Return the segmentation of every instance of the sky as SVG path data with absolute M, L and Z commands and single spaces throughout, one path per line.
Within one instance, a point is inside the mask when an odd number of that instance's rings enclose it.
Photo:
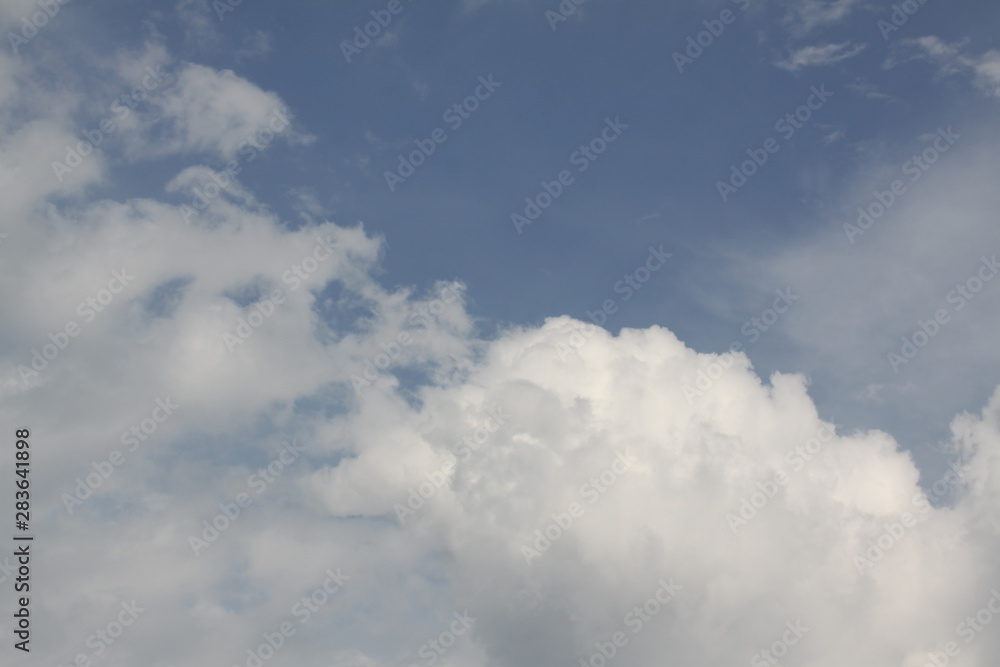
M 4 665 L 467 667 L 832 664 L 985 667 L 1000 659 L 1000 352 L 994 342 L 1000 329 L 1000 121 L 1000 5 L 979 0 L 689 0 L 671 3 L 587 0 L 384 0 L 335 3 L 232 0 L 0 0 L 0 413 L 9 445 L 0 461 L 10 537 L 0 538 Z

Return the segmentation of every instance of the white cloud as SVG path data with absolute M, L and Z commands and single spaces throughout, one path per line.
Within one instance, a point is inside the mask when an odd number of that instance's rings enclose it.
M 263 150 L 276 138 L 298 145 L 310 143 L 315 138 L 297 131 L 290 111 L 274 93 L 266 92 L 229 70 L 218 70 L 195 64 L 186 64 L 175 73 L 176 83 L 153 95 L 154 110 L 145 113 L 147 120 L 146 131 L 131 140 L 129 149 L 132 156 L 152 157 L 176 153 L 200 153 L 224 160 L 234 159 L 240 151 Z
M 251 59 L 262 58 L 267 55 L 273 50 L 270 37 L 266 32 L 258 30 L 249 34 L 244 38 L 241 46 L 237 53 L 237 58 L 242 60 Z
M 948 76 L 962 74 L 971 75 L 977 88 L 987 95 L 993 97 L 1000 97 L 1000 51 L 991 50 L 977 56 L 969 54 L 965 49 L 967 41 L 950 44 L 934 36 L 926 36 L 921 38 L 902 40 L 897 51 L 886 60 L 885 67 L 890 69 L 901 63 L 918 59 L 931 60 L 937 67 L 941 76 Z
M 861 0 L 799 0 L 798 2 L 792 3 L 785 20 L 796 34 L 803 36 L 817 28 L 838 23 L 846 18 L 861 4 Z
M 1000 392 L 979 415 L 960 415 L 952 425 L 961 470 L 968 482 L 951 508 L 927 509 L 918 526 L 904 529 L 862 575 L 855 562 L 923 500 L 915 464 L 885 432 L 833 432 L 819 416 L 802 375 L 778 374 L 763 383 L 740 354 L 724 370 L 717 355 L 696 353 L 665 328 L 596 332 L 565 316 L 480 339 L 460 284 L 442 283 L 423 289 L 383 287 L 375 278 L 385 242 L 377 236 L 328 222 L 291 231 L 238 184 L 212 208 L 212 225 L 184 224 L 179 206 L 148 198 L 61 201 L 107 176 L 105 162 L 93 157 L 72 185 L 41 178 L 53 152 L 78 134 L 62 114 L 0 129 L 5 222 L 0 292 L 6 319 L 0 369 L 3 422 L 32 428 L 37 551 L 32 571 L 42 583 L 32 599 L 36 660 L 58 665 L 94 651 L 86 641 L 133 599 L 145 610 L 101 658 L 107 666 L 238 664 L 285 620 L 297 630 L 270 664 L 307 664 L 334 659 L 367 665 L 410 664 L 422 644 L 448 626 L 453 612 L 469 611 L 477 623 L 440 662 L 446 665 L 578 664 L 619 629 L 629 634 L 615 666 L 673 663 L 744 664 L 798 620 L 810 629 L 787 657 L 801 664 L 919 665 L 996 586 L 1000 488 Z M 129 149 L 144 159 L 189 152 L 227 158 L 282 100 L 231 73 L 184 64 L 173 83 L 150 100 L 168 122 L 157 126 L 154 114 L 138 113 Z M 968 247 L 944 254 L 940 238 L 957 232 L 934 215 L 969 199 L 956 175 L 927 190 L 951 193 L 933 208 L 920 198 L 906 235 L 873 246 L 856 264 L 868 306 L 885 304 L 893 276 L 878 272 L 890 251 L 917 264 L 931 247 L 946 276 Z M 70 515 L 62 502 L 164 397 L 181 406 Z M 825 303 L 845 321 L 798 322 L 792 330 L 819 334 L 820 344 L 853 329 L 856 305 L 839 293 Z M 37 376 L 22 384 L 16 371 L 72 319 L 82 328 Z M 188 541 L 243 492 L 254 500 L 197 558 Z M 292 611 L 338 567 L 351 579 L 303 624 Z M 257 495 L 248 478 L 277 459 L 282 441 L 294 438 L 306 449 Z M 662 578 L 682 588 L 637 634 L 625 619 L 656 592 Z M 423 507 L 399 527 L 393 506 L 430 476 L 443 481 Z M 277 288 L 286 296 L 230 354 L 224 341 Z M 454 443 L 476 433 L 492 409 L 502 409 L 507 419 L 471 456 L 455 456 Z M 90 322 L 77 305 L 105 289 L 114 270 L 135 275 Z M 528 565 L 522 549 L 555 520 L 565 522 L 574 502 L 584 511 Z M 959 219 L 970 246 L 992 239 L 994 205 Z M 1000 652 L 995 633 L 983 633 L 963 650 L 973 664 L 995 664 Z M 195 165 L 170 178 L 165 187 L 181 193 L 211 174 Z M 734 534 L 729 513 L 771 495 Z M 824 279 L 841 254 L 804 254 Z M 373 379 L 356 392 L 352 380 L 371 364 Z M 799 264 L 784 255 L 774 271 L 793 275 Z M 822 446 L 808 462 L 795 448 Z M 996 175 L 979 170 L 978 191 Z M 11 476 L 11 457 L 2 458 L 0 472 Z M 767 485 L 782 470 L 788 484 Z
M 848 42 L 837 44 L 828 44 L 820 46 L 807 46 L 793 52 L 784 59 L 773 63 L 779 68 L 791 71 L 797 71 L 806 67 L 830 65 L 855 56 L 865 49 L 865 44 L 852 44 Z
M 177 14 L 184 28 L 186 40 L 200 49 L 217 48 L 222 44 L 222 38 L 216 26 L 219 17 L 214 16 L 209 0 L 178 0 L 176 7 Z M 228 3 L 219 3 L 229 7 Z
M 878 85 L 859 76 L 854 82 L 847 85 L 848 89 L 857 94 L 870 99 L 886 101 L 894 101 L 895 99 L 890 95 L 882 91 Z

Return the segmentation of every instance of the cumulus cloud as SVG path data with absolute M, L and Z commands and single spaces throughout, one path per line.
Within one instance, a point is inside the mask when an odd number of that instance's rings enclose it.
M 291 629 L 269 664 L 394 665 L 422 661 L 443 632 L 461 634 L 439 661 L 446 665 L 576 665 L 616 643 L 616 666 L 685 662 L 738 664 L 780 644 L 798 664 L 922 665 L 926 654 L 955 639 L 958 624 L 988 602 L 997 583 L 1000 483 L 1000 392 L 977 414 L 961 414 L 952 421 L 955 467 L 939 495 L 888 433 L 847 431 L 820 417 L 802 374 L 757 375 L 744 354 L 698 353 L 665 328 L 624 329 L 616 336 L 564 316 L 483 337 L 460 282 L 386 288 L 376 278 L 386 242 L 363 227 L 326 222 L 291 228 L 238 183 L 212 207 L 210 223 L 186 225 L 181 205 L 155 197 L 65 199 L 108 177 L 115 157 L 88 160 L 75 186 L 39 176 L 50 154 L 79 133 L 66 116 L 2 127 L 2 179 L 21 191 L 5 199 L 0 292 L 6 315 L 0 369 L 3 422 L 31 429 L 38 549 L 33 571 L 42 584 L 32 598 L 37 659 L 59 665 L 102 648 L 104 665 L 245 664 L 286 622 Z M 132 142 L 121 148 L 147 160 L 191 151 L 220 159 L 237 156 L 245 136 L 286 103 L 235 74 L 193 64 L 176 66 L 176 83 L 152 95 L 162 119 L 136 113 Z M 1000 653 L 996 633 L 987 630 L 961 646 L 970 664 L 994 664 Z M 197 165 L 171 175 L 163 185 L 169 196 L 188 192 L 213 174 Z M 121 616 L 123 602 L 137 617 L 113 642 L 95 639 Z M 11 457 L 2 458 L 0 470 L 11 477 Z
M 315 138 L 297 131 L 290 111 L 274 93 L 266 92 L 229 70 L 217 70 L 197 64 L 184 64 L 175 72 L 176 82 L 154 96 L 150 110 L 143 114 L 146 118 L 145 131 L 133 139 L 129 146 L 129 153 L 146 157 L 182 153 L 204 154 L 223 161 L 232 159 L 242 152 L 263 150 L 276 138 L 295 145 L 310 144 Z

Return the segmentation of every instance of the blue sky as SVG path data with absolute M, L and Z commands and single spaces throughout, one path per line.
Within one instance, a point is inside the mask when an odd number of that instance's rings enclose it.
M 960 127 L 967 146 L 988 135 L 996 101 L 973 84 L 972 68 L 934 62 L 913 40 L 930 35 L 947 44 L 963 43 L 955 57 L 981 58 L 992 47 L 994 6 L 989 3 L 927 4 L 891 33 L 877 23 L 892 20 L 892 7 L 854 3 L 628 3 L 623 7 L 587 2 L 553 30 L 542 2 L 492 2 L 476 6 L 406 3 L 373 43 L 347 60 L 341 43 L 385 7 L 336 4 L 325 6 L 240 5 L 220 15 L 193 2 L 177 13 L 133 3 L 114 6 L 112 22 L 97 7 L 73 12 L 73 27 L 57 25 L 24 49 L 41 52 L 59 40 L 58 31 L 83 29 L 94 38 L 69 46 L 94 58 L 156 38 L 180 57 L 234 72 L 281 96 L 314 140 L 308 147 L 277 147 L 242 174 L 243 182 L 294 227 L 299 195 L 307 195 L 321 214 L 345 224 L 359 221 L 388 240 L 381 280 L 390 285 L 426 285 L 437 279 L 460 279 L 470 287 L 471 309 L 488 328 L 502 323 L 535 324 L 559 313 L 584 318 L 654 243 L 676 251 L 671 266 L 608 323 L 611 329 L 665 325 L 698 350 L 724 351 L 744 321 L 761 310 L 775 285 L 754 279 L 755 264 L 834 232 L 855 205 L 851 192 L 883 162 L 901 162 L 920 145 L 918 137 L 944 126 Z M 916 419 L 907 408 L 868 410 L 864 401 L 823 401 L 828 414 L 851 426 L 891 429 L 916 447 L 946 436 L 951 413 L 986 397 L 993 386 L 985 377 Z M 516 235 L 509 217 L 569 163 L 571 153 L 597 135 L 606 117 L 619 117 L 629 128 L 533 225 Z M 774 370 L 811 373 L 821 396 L 828 381 L 841 393 L 897 380 L 881 373 L 837 379 L 809 350 L 791 349 L 780 326 L 750 356 L 765 375 Z M 164 178 L 163 165 L 132 161 L 112 164 L 106 192 L 155 192 Z M 738 193 L 721 202 L 716 183 L 768 137 L 779 139 L 780 149 Z M 390 192 L 384 175 L 438 127 L 448 138 L 415 174 Z M 454 131 L 441 116 L 475 91 L 478 77 L 491 75 L 502 85 Z M 774 123 L 807 101 L 811 86 L 824 86 L 834 94 L 791 138 Z M 732 22 L 680 73 L 674 58 L 725 9 Z M 818 60 L 791 65 L 791 56 L 818 49 Z M 78 119 L 87 126 L 89 108 Z
M 483 619 L 443 664 L 576 664 L 670 568 L 685 587 L 662 643 L 644 635 L 617 660 L 642 666 L 665 651 L 678 660 L 749 660 L 800 613 L 824 620 L 798 661 L 861 660 L 835 637 L 855 635 L 865 660 L 918 666 L 981 596 L 995 571 L 1000 298 L 997 106 L 1000 101 L 999 5 L 981 1 L 721 0 L 666 3 L 532 0 L 470 0 L 328 3 L 183 0 L 173 3 L 0 0 L 0 181 L 3 185 L 0 293 L 10 315 L 1 342 L 5 418 L 39 433 L 39 531 L 64 550 L 85 543 L 74 575 L 50 555 L 38 567 L 63 587 L 39 601 L 39 637 L 78 614 L 100 615 L 134 593 L 149 601 L 161 629 L 141 629 L 111 660 L 177 665 L 241 660 L 214 633 L 233 632 L 247 647 L 336 561 L 357 578 L 337 592 L 338 616 L 364 619 L 344 632 L 330 613 L 274 658 L 309 665 L 334 650 L 337 664 L 419 664 L 421 642 L 467 607 Z M 936 508 L 920 537 L 894 551 L 915 574 L 935 572 L 941 542 L 968 571 L 910 593 L 911 579 L 857 574 L 856 552 L 905 512 L 920 492 Z M 542 521 L 581 499 L 574 490 L 629 446 L 640 460 L 586 517 L 536 565 L 504 561 Z M 738 531 L 725 516 L 790 462 L 784 456 L 823 424 L 837 427 L 822 469 L 791 480 L 767 518 Z M 250 516 L 204 555 L 188 537 L 247 489 L 246 476 L 276 459 L 290 438 L 305 448 L 246 510 Z M 65 500 L 132 427 L 151 440 L 83 499 Z M 723 584 L 752 576 L 779 588 L 786 570 L 799 572 L 807 591 L 841 590 L 843 604 Z M 426 480 L 442 480 L 413 524 L 400 520 L 398 503 Z M 77 620 L 53 664 L 88 649 L 89 624 Z M 967 665 L 994 664 L 999 644 L 984 635 L 964 653 Z M 852 616 L 870 593 L 892 620 L 855 626 Z M 467 462 L 451 446 L 478 431 L 488 444 Z M 107 545 L 143 555 L 148 564 L 103 563 Z M 723 529 L 682 548 L 673 538 L 704 525 Z M 288 573 L 280 556 L 287 542 L 303 554 L 303 568 Z M 165 648 L 163 630 L 196 633 L 191 646 Z M 145 581 L 154 566 L 177 573 L 163 590 Z M 798 569 L 832 550 L 847 559 L 813 571 Z M 934 611 L 904 619 L 891 610 L 902 600 Z M 963 484 L 933 491 L 952 465 L 964 471 Z M 167 395 L 183 406 L 162 420 L 151 411 Z M 90 297 L 101 306 L 89 320 L 78 306 Z M 747 617 L 755 602 L 772 625 Z M 136 276 L 115 284 L 113 270 Z

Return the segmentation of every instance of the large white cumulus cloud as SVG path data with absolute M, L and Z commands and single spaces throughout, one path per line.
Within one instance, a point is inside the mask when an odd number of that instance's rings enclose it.
M 12 664 L 70 664 L 79 654 L 105 665 L 253 664 L 249 654 L 286 622 L 294 630 L 267 665 L 406 665 L 440 655 L 427 641 L 457 627 L 455 613 L 476 619 L 435 665 L 575 665 L 617 642 L 614 665 L 767 663 L 762 649 L 798 665 L 920 665 L 952 641 L 960 651 L 951 664 L 985 667 L 1000 659 L 996 619 L 974 632 L 968 624 L 1000 585 L 1000 393 L 980 412 L 954 418 L 955 470 L 938 485 L 924 484 L 911 458 L 884 432 L 847 433 L 820 418 L 800 374 L 759 379 L 744 356 L 697 353 L 661 327 L 610 334 L 565 317 L 481 338 L 459 283 L 388 289 L 375 279 L 383 241 L 360 228 L 327 223 L 293 230 L 248 197 L 216 204 L 212 224 L 186 224 L 178 206 L 153 199 L 91 200 L 87 188 L 111 176 L 111 160 L 93 159 L 68 204 L 52 180 L 5 202 L 0 291 L 6 317 L 0 359 L 3 423 L 32 429 L 35 528 L 34 655 Z M 218 138 L 212 128 L 253 124 L 246 104 L 281 101 L 230 74 L 187 65 L 178 85 L 158 92 L 160 109 L 171 110 L 173 151 L 226 158 L 239 136 Z M 3 128 L 1 177 L 14 180 L 32 140 L 51 153 L 36 125 L 12 123 Z M 31 375 L 32 352 L 53 344 L 71 320 L 81 331 Z M 112 642 L 98 639 L 132 600 L 144 611 Z M 112 297 L 91 320 L 78 307 L 104 290 Z M 70 121 L 56 112 L 47 120 L 65 137 L 76 136 Z M 16 66 L 0 59 L 3 85 L 17 85 Z M 165 420 L 156 408 L 168 399 L 179 406 Z M 11 479 L 12 458 L 4 456 L 0 476 Z M 106 473 L 113 450 L 124 460 Z M 111 286 L 116 271 L 133 277 Z M 96 474 L 95 489 L 78 489 Z
M 965 415 L 955 420 L 966 462 L 936 487 L 940 492 L 974 486 L 952 509 L 931 509 L 909 457 L 884 433 L 838 434 L 818 418 L 802 377 L 777 375 L 767 385 L 738 362 L 690 405 L 682 389 L 719 360 L 692 352 L 665 329 L 576 335 L 571 354 L 561 349 L 584 324 L 558 317 L 540 329 L 511 332 L 494 343 L 463 385 L 427 390 L 422 413 L 412 415 L 412 430 L 447 414 L 441 437 L 414 438 L 410 449 L 426 451 L 423 481 L 430 483 L 445 457 L 458 451 L 449 482 L 414 513 L 395 509 L 405 527 L 450 555 L 454 599 L 482 615 L 480 640 L 500 664 L 573 664 L 621 629 L 630 637 L 638 625 L 628 612 L 651 597 L 664 578 L 683 588 L 665 611 L 615 657 L 619 664 L 648 665 L 660 660 L 744 662 L 783 636 L 786 621 L 801 621 L 809 630 L 788 656 L 803 665 L 920 663 L 919 658 L 955 639 L 956 626 L 987 602 L 996 583 L 996 496 L 995 479 L 999 394 L 980 418 Z M 402 479 L 388 460 L 381 480 L 368 476 L 353 490 L 350 476 L 333 478 L 340 484 L 316 489 L 329 497 L 354 494 L 358 506 L 338 506 L 341 513 L 364 512 L 393 485 L 401 502 L 418 483 Z M 454 445 L 484 420 L 491 405 L 510 417 L 473 455 Z M 966 655 L 996 655 L 991 634 L 977 635 Z M 339 465 L 349 471 L 379 446 Z M 635 462 L 613 474 L 619 453 Z M 567 519 L 573 502 L 583 509 Z

